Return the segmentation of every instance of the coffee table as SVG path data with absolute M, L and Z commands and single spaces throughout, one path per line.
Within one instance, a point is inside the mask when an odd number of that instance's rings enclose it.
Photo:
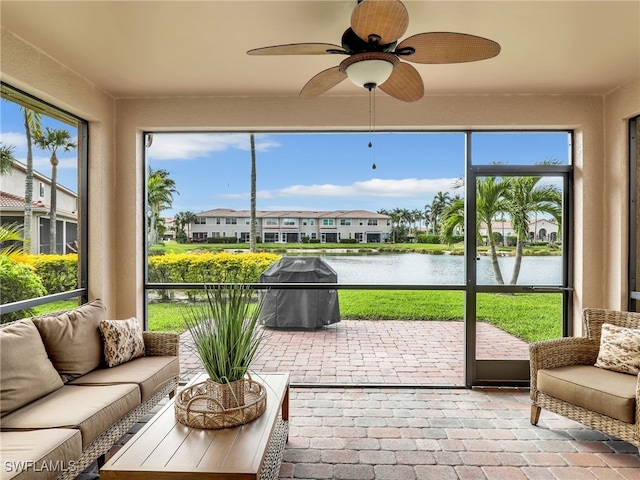
M 149 479 L 159 480 L 236 479 L 277 479 L 283 450 L 288 436 L 289 392 L 289 373 L 254 374 L 253 378 L 264 385 L 267 393 L 266 411 L 259 417 L 246 425 L 216 430 L 197 429 L 180 423 L 175 419 L 174 400 L 170 401 L 100 469 L 100 480 Z M 190 383 L 202 382 L 207 378 L 206 374 L 199 374 Z

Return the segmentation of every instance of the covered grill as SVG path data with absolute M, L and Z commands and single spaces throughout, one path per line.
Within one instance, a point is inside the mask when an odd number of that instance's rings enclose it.
M 333 289 L 307 290 L 294 290 L 272 289 L 262 293 L 264 301 L 260 316 L 261 323 L 268 327 L 316 329 L 340 321 L 339 304 L 337 290 Z M 261 274 L 260 283 L 337 283 L 337 274 L 325 261 L 318 257 L 284 257 Z

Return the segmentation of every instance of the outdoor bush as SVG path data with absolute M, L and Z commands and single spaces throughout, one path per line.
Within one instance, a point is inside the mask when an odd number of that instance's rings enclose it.
M 50 254 L 48 255 L 31 255 L 27 256 L 27 260 L 34 268 L 36 273 L 49 294 L 58 293 L 76 289 L 78 288 L 78 255 L 74 254 L 60 255 Z
M 416 239 L 417 244 L 418 243 L 431 244 L 440 244 L 441 240 L 439 236 L 438 235 L 428 234 L 430 235 L 424 234 L 419 234 Z
M 0 297 L 3 304 L 44 296 L 48 293 L 31 265 L 24 263 L 20 263 L 6 256 L 0 256 Z M 0 323 L 5 323 L 31 316 L 35 314 L 33 309 L 25 309 L 20 311 L 3 314 L 0 319 Z
M 321 240 L 317 238 L 311 238 L 309 241 L 309 243 L 321 243 Z
M 149 280 L 153 282 L 176 283 L 233 283 L 237 282 L 254 283 L 258 282 L 261 273 L 281 257 L 272 253 L 230 253 L 226 252 L 212 253 L 207 252 L 199 254 L 185 253 L 176 254 L 170 253 L 160 256 L 148 257 L 148 270 Z M 187 294 L 192 301 L 199 292 L 198 290 L 188 290 Z
M 238 239 L 235 237 L 210 237 L 207 239 L 207 243 L 216 244 L 227 244 L 238 243 Z
M 339 243 L 344 244 L 355 244 L 357 243 L 356 239 L 352 238 L 344 238 L 340 239 Z
M 517 243 L 517 237 L 515 236 L 508 236 L 506 237 L 507 243 L 507 245 L 511 246 L 515 246 Z
M 166 254 L 166 248 L 163 246 L 153 245 L 155 246 L 150 247 L 148 251 L 148 256 L 153 256 L 162 255 Z

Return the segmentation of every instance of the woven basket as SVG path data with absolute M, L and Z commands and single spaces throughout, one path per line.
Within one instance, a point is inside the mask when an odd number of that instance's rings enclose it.
M 229 384 L 221 384 L 214 382 L 209 379 L 185 388 L 176 395 L 175 406 L 176 417 L 179 422 L 192 427 L 206 429 L 219 429 L 233 427 L 248 423 L 263 414 L 266 408 L 266 390 L 262 384 L 248 378 Z M 243 397 L 244 401 L 239 401 Z

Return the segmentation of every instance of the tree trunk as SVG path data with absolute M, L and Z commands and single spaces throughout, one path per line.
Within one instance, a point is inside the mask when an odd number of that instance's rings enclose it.
M 50 253 L 54 254 L 58 253 L 57 250 L 57 167 L 59 162 L 54 151 L 51 158 L 52 171 L 51 180 L 50 207 L 50 232 L 49 236 L 50 246 Z
M 504 285 L 504 281 L 501 272 L 500 266 L 498 260 L 496 248 L 493 236 L 493 232 L 489 221 L 487 230 L 490 248 L 492 264 L 495 277 L 496 281 L 499 285 Z
M 514 265 L 512 275 L 510 282 L 511 285 L 515 285 L 518 279 L 523 255 L 523 243 L 520 236 L 518 236 L 516 248 L 516 256 Z
M 250 251 L 256 253 L 256 236 L 257 232 L 256 225 L 256 167 L 255 144 L 254 133 L 250 134 L 251 152 L 251 192 L 250 207 L 251 211 L 250 218 Z
M 24 248 L 24 252 L 32 253 L 32 235 L 33 197 L 33 161 L 32 144 L 31 131 L 29 127 L 28 114 L 26 108 L 23 111 L 27 145 L 26 168 L 25 191 L 24 222 L 23 228 Z

